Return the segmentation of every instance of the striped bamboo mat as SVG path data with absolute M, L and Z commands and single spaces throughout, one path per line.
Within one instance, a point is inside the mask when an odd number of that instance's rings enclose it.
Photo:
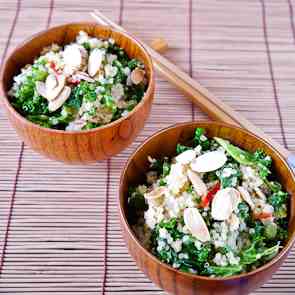
M 116 205 L 119 176 L 125 161 L 137 145 L 157 130 L 173 123 L 195 119 L 203 119 L 207 116 L 202 113 L 159 76 L 158 76 L 156 97 L 151 116 L 144 129 L 130 148 L 110 160 L 86 167 L 68 166 L 45 159 L 22 144 L 8 123 L 4 114 L 0 112 L 0 294 L 76 294 L 138 294 L 145 295 L 164 294 L 139 271 L 127 252 L 121 236 Z M 4 58 L 17 43 L 39 30 L 66 22 L 91 20 L 88 12 L 96 7 L 147 42 L 162 35 L 168 40 L 171 48 L 167 56 L 222 99 L 291 150 L 295 151 L 295 26 L 293 16 L 294 1 L 288 0 L 187 0 L 183 1 L 173 0 L 70 0 L 0 0 L 0 45 L 1 67 Z M 295 294 L 295 250 L 279 272 L 274 275 L 272 280 L 254 294 Z

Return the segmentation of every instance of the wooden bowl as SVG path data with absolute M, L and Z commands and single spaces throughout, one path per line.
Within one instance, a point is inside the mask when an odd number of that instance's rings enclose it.
M 1 86 L 4 97 L 3 104 L 11 123 L 22 140 L 34 150 L 50 158 L 69 163 L 87 163 L 108 158 L 118 153 L 127 147 L 131 143 L 142 128 L 150 112 L 154 94 L 154 72 L 151 58 L 141 44 L 131 36 L 125 33 L 115 31 L 103 26 L 93 23 L 72 23 L 55 27 L 38 33 L 15 49 L 6 61 L 1 77 Z M 81 30 L 86 31 L 89 35 L 102 38 L 113 38 L 119 46 L 123 48 L 130 57 L 140 59 L 144 64 L 146 69 L 149 82 L 146 92 L 140 103 L 126 116 L 104 126 L 89 130 L 74 132 L 68 132 L 41 127 L 29 121 L 23 117 L 11 106 L 7 93 L 12 85 L 13 77 L 19 72 L 21 68 L 27 64 L 32 63 L 34 58 L 39 55 L 43 48 L 54 43 L 62 45 L 67 44 L 74 40 L 76 36 Z
M 176 125 L 160 131 L 144 142 L 133 154 L 128 161 L 123 171 L 121 176 L 119 200 L 121 225 L 123 230 L 123 234 L 131 255 L 132 255 L 140 269 L 155 283 L 161 288 L 170 293 L 179 295 L 208 294 L 240 295 L 247 294 L 264 284 L 279 267 L 287 256 L 291 248 L 295 238 L 295 179 L 293 174 L 281 155 L 265 141 L 249 132 L 230 125 L 214 122 L 190 122 Z M 179 271 L 160 261 L 143 247 L 133 232 L 127 221 L 127 205 L 128 187 L 134 185 L 142 183 L 145 178 L 145 174 L 149 166 L 147 155 L 156 158 L 167 156 L 174 156 L 177 143 L 184 143 L 193 136 L 194 131 L 196 127 L 204 127 L 209 137 L 217 136 L 228 139 L 233 143 L 249 151 L 253 151 L 259 148 L 263 149 L 273 158 L 274 166 L 277 175 L 283 186 L 291 194 L 290 203 L 289 238 L 287 243 L 278 255 L 271 261 L 254 271 L 248 273 L 225 278 L 212 278 L 185 273 Z

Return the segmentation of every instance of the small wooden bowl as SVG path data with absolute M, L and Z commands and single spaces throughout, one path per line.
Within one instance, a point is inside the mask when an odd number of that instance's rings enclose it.
M 230 125 L 214 122 L 193 122 L 189 123 L 178 124 L 158 132 L 143 143 L 133 154 L 128 161 L 121 175 L 119 202 L 121 224 L 123 231 L 124 238 L 131 254 L 135 260 L 139 268 L 156 284 L 169 293 L 183 295 L 203 294 L 218 295 L 240 295 L 247 294 L 264 284 L 279 267 L 283 262 L 291 248 L 295 238 L 295 179 L 293 174 L 281 155 L 267 143 L 262 139 L 249 132 Z M 287 243 L 278 255 L 271 261 L 254 271 L 245 274 L 237 275 L 227 278 L 212 278 L 185 273 L 179 271 L 160 261 L 142 246 L 140 242 L 136 237 L 127 221 L 127 205 L 128 187 L 142 183 L 145 178 L 145 174 L 149 166 L 147 156 L 158 158 L 165 156 L 174 156 L 177 143 L 185 143 L 192 137 L 196 127 L 204 127 L 209 137 L 218 136 L 229 140 L 233 143 L 247 150 L 252 151 L 261 148 L 273 158 L 274 166 L 278 178 L 291 196 L 290 200 L 289 241 Z
M 50 158 L 69 163 L 89 163 L 108 158 L 118 153 L 130 145 L 144 125 L 150 111 L 154 95 L 155 82 L 154 79 L 154 72 L 151 58 L 141 44 L 131 36 L 125 33 L 115 31 L 103 26 L 93 23 L 72 23 L 55 27 L 38 33 L 15 49 L 6 61 L 1 77 L 1 85 L 4 96 L 3 105 L 7 113 L 9 120 L 23 141 L 33 149 L 38 152 Z M 104 126 L 85 131 L 72 132 L 68 132 L 41 127 L 29 121 L 23 117 L 11 106 L 7 93 L 12 85 L 13 78 L 20 70 L 24 66 L 31 63 L 36 56 L 38 56 L 44 47 L 55 43 L 62 45 L 72 42 L 81 29 L 86 31 L 89 35 L 102 38 L 113 38 L 118 45 L 124 49 L 130 57 L 140 59 L 144 64 L 146 69 L 149 82 L 146 92 L 140 103 L 126 116 Z

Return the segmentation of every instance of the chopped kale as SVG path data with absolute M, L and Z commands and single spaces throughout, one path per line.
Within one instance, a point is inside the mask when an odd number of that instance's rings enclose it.
M 81 78 L 81 74 L 87 77 L 88 73 L 84 69 L 80 69 L 66 78 L 66 85 L 71 88 L 71 92 L 70 96 L 59 109 L 53 112 L 49 112 L 48 107 L 48 102 L 46 98 L 38 94 L 36 87 L 36 82 L 45 82 L 48 75 L 53 73 L 60 74 L 63 70 L 63 59 L 62 55 L 57 55 L 52 59 L 43 54 L 36 58 L 34 62 L 23 69 L 23 72 L 15 77 L 15 82 L 10 92 L 11 99 L 11 103 L 18 112 L 29 120 L 44 127 L 65 130 L 71 121 L 77 121 L 79 126 L 81 120 L 87 122 L 82 129 L 91 129 L 116 120 L 123 116 L 127 115 L 142 99 L 147 88 L 147 77 L 145 77 L 141 83 L 137 84 L 132 83 L 129 76 L 131 71 L 137 67 L 144 69 L 144 65 L 138 60 L 129 57 L 125 51 L 121 48 L 111 39 L 97 44 L 98 48 L 103 51 L 103 57 L 102 64 L 104 67 L 108 65 L 113 70 L 112 74 L 106 74 L 105 68 L 96 75 L 93 80 Z M 87 40 L 81 44 L 87 51 L 89 56 L 96 45 L 91 43 L 91 39 Z M 54 54 L 61 52 L 62 48 L 51 48 Z M 67 114 L 66 117 L 64 107 L 71 108 L 71 115 Z M 73 44 L 77 44 L 76 40 Z
M 216 170 L 216 175 L 217 175 L 220 181 L 222 188 L 232 187 L 236 187 L 239 183 L 241 176 L 241 172 L 237 164 L 235 163 L 230 163 L 225 165 L 217 171 Z
M 177 144 L 176 149 L 176 153 L 179 154 L 183 153 L 185 151 L 192 149 L 191 147 L 186 146 L 179 144 Z
M 243 270 L 243 267 L 240 265 L 221 266 L 208 265 L 210 266 L 206 266 L 204 272 L 207 275 L 213 275 L 217 277 L 225 277 L 232 276 L 239 273 Z
M 210 149 L 210 143 L 209 139 L 205 136 L 205 129 L 203 128 L 196 128 L 193 141 L 195 146 L 201 145 L 203 151 Z
M 238 216 L 247 223 L 250 219 L 251 215 L 250 217 L 250 209 L 247 203 L 243 201 L 238 204 Z
M 160 260 L 182 271 L 206 276 L 221 277 L 226 277 L 248 272 L 261 266 L 275 257 L 288 238 L 288 205 L 289 197 L 288 193 L 284 192 L 280 184 L 270 172 L 272 168 L 271 158 L 261 150 L 257 150 L 253 153 L 245 151 L 222 139 L 211 140 L 205 137 L 203 129 L 199 128 L 195 131 L 193 139 L 176 146 L 176 155 L 201 145 L 201 154 L 223 147 L 226 151 L 227 159 L 226 163 L 217 170 L 198 174 L 204 183 L 193 182 L 183 171 L 179 176 L 176 172 L 175 181 L 185 182 L 181 188 L 174 193 L 170 180 L 173 176 L 170 172 L 170 164 L 178 160 L 165 158 L 153 161 L 150 171 L 157 171 L 156 178 L 152 183 L 153 186 L 166 186 L 163 195 L 158 196 L 157 203 L 152 203 L 156 200 L 147 200 L 151 210 L 145 214 L 146 224 L 149 228 L 148 215 L 159 209 L 159 222 L 150 227 L 151 241 L 151 251 Z M 231 215 L 227 220 L 215 220 L 212 211 L 214 200 L 206 206 L 201 206 L 202 202 L 215 185 L 216 189 L 233 188 L 239 190 L 241 185 L 248 192 L 253 204 L 242 193 L 236 204 L 232 204 Z M 197 208 L 210 233 L 210 240 L 202 241 L 197 239 L 198 235 L 194 230 L 196 224 L 187 222 L 188 218 L 183 212 L 189 207 Z M 205 183 L 207 189 L 203 196 L 198 196 L 195 188 Z M 185 172 L 193 167 L 186 163 L 183 167 Z M 169 175 L 169 183 L 166 183 L 166 175 Z M 241 165 L 252 167 L 247 169 Z M 235 233 L 239 233 L 236 239 Z

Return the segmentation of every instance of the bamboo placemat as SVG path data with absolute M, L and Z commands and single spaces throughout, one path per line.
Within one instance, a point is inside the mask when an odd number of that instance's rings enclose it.
M 137 145 L 157 130 L 177 122 L 207 118 L 164 80 L 158 77 L 156 97 L 151 116 L 145 127 L 132 146 L 118 156 L 91 166 L 68 166 L 45 159 L 22 144 L 8 123 L 4 114 L 0 112 L 0 294 L 76 294 L 139 294 L 143 295 L 164 294 L 139 271 L 127 251 L 121 236 L 116 205 L 120 172 L 127 158 Z M 295 81 L 295 28 L 293 14 L 295 3 L 290 0 L 201 0 L 197 1 L 159 0 L 148 1 L 140 0 L 54 0 L 0 0 L 0 44 L 1 68 L 3 59 L 15 45 L 35 32 L 60 23 L 90 19 L 88 13 L 96 7 L 147 42 L 155 37 L 164 36 L 168 41 L 171 48 L 167 56 L 222 99 L 291 150 L 295 151 Z M 293 251 L 287 261 L 266 285 L 254 294 L 295 294 L 295 251 Z

